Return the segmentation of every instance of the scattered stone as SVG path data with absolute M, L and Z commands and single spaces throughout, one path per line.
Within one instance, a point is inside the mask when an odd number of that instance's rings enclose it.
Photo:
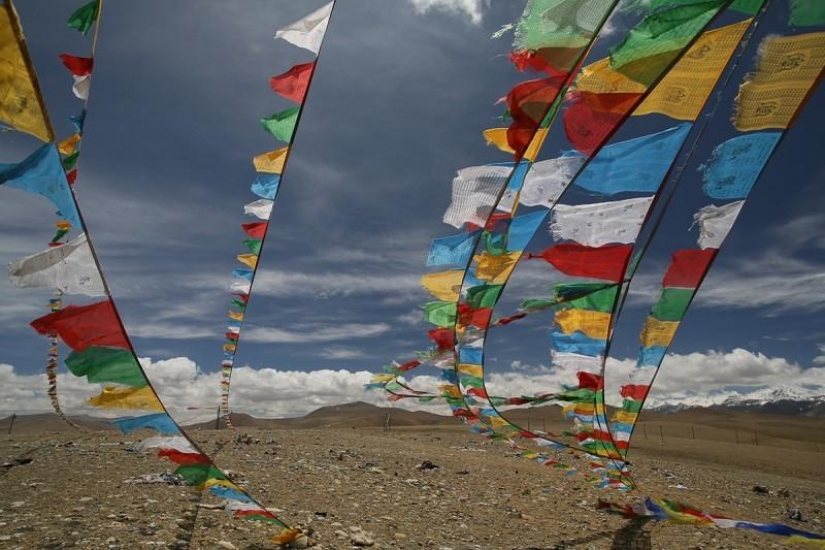
M 754 492 L 760 494 L 769 494 L 769 490 L 766 486 L 762 485 L 755 485 L 752 490 Z
M 422 463 L 417 466 L 417 469 L 422 471 L 426 471 L 439 469 L 439 466 L 435 464 L 428 460 L 424 460 Z
M 803 522 L 804 521 L 802 511 L 797 508 L 792 508 L 794 509 L 790 509 L 787 513 L 787 517 L 792 520 L 797 521 Z
M 215 545 L 226 550 L 237 550 L 237 547 L 229 541 L 221 540 L 217 542 L 216 541 Z

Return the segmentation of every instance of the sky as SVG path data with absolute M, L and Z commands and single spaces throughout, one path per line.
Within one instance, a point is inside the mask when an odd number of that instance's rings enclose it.
M 382 394 L 361 389 L 374 371 L 429 345 L 420 307 L 429 298 L 419 285 L 431 239 L 457 232 L 441 222 L 457 169 L 509 159 L 483 142 L 482 130 L 499 125 L 502 107 L 495 102 L 523 78 L 506 60 L 511 37 L 491 41 L 490 34 L 521 15 L 523 0 L 343 0 L 336 6 L 273 215 L 236 358 L 232 409 L 261 416 L 295 416 L 321 406 L 358 400 L 385 404 Z M 259 119 L 292 106 L 269 90 L 267 79 L 311 58 L 310 53 L 273 38 L 275 31 L 324 4 L 321 0 L 246 0 L 242 2 L 104 2 L 76 194 L 114 299 L 151 380 L 178 418 L 210 415 L 218 403 L 219 368 L 234 256 L 243 252 L 241 224 L 255 220 L 243 214 L 243 205 L 254 200 L 252 156 L 282 146 L 260 128 Z M 813 393 L 825 393 L 825 187 L 825 165 L 821 159 L 823 95 L 821 88 L 781 145 L 754 190 L 677 335 L 652 396 L 655 404 L 790 385 Z M 617 332 L 607 373 L 616 387 L 631 370 L 638 348 L 638 332 L 657 291 L 670 251 L 695 245 L 692 213 L 703 204 L 697 169 L 717 143 L 732 136 L 731 101 L 764 35 L 803 32 L 787 27 L 787 2 L 782 0 L 766 15 L 688 166 L 670 212 L 635 280 Z M 14 288 L 0 280 L 0 414 L 49 411 L 44 374 L 47 343 L 27 323 L 45 313 L 49 292 Z M 60 138 L 73 132 L 67 118 L 81 109 L 58 54 L 88 55 L 92 40 L 64 27 L 78 0 L 27 0 L 16 4 L 49 110 Z M 493 332 L 487 352 L 491 386 L 504 394 L 555 390 L 560 375 L 550 367 L 548 331 L 553 316 L 539 315 Z M 0 187 L 0 264 L 42 250 L 53 235 L 51 206 L 40 198 Z M 521 298 L 546 296 L 557 277 L 548 264 L 524 263 L 518 270 L 496 315 L 510 315 Z M 96 391 L 83 381 L 63 374 L 57 386 L 68 412 L 89 412 L 82 402 Z M 0 134 L 0 163 L 20 160 L 37 146 L 32 137 Z M 629 125 L 621 139 L 666 128 L 674 122 L 658 117 Z M 626 27 L 626 20 L 612 19 L 591 60 L 599 58 Z M 554 130 L 539 159 L 554 158 L 567 147 Z M 435 372 L 423 371 L 419 384 L 433 387 Z

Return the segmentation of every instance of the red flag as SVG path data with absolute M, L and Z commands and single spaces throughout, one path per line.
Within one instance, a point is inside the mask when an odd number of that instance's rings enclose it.
M 67 178 L 67 182 L 72 186 L 75 182 L 77 175 L 77 169 L 75 169 L 70 171 L 66 174 Z
M 492 308 L 484 308 L 474 309 L 467 304 L 458 304 L 458 324 L 466 327 L 469 326 L 473 326 L 479 328 L 485 328 L 489 325 L 493 310 Z
M 257 239 L 263 239 L 266 232 L 267 226 L 267 222 L 256 222 L 252 223 L 241 224 L 243 229 L 250 237 Z
M 57 333 L 64 342 L 72 349 L 79 352 L 91 346 L 105 346 L 130 349 L 129 342 L 119 322 L 111 301 L 107 299 L 101 302 L 83 306 L 70 305 L 58 311 L 33 320 L 30 324 L 37 332 L 43 335 Z
M 428 330 L 428 336 L 436 345 L 438 350 L 453 350 L 455 346 L 455 337 L 454 330 L 449 328 L 440 328 L 436 329 Z
M 315 66 L 315 62 L 296 65 L 281 75 L 271 77 L 270 81 L 270 85 L 273 91 L 285 98 L 300 104 L 302 104 L 308 87 L 309 81 Z
M 576 373 L 579 383 L 579 388 L 589 389 L 596 391 L 600 389 L 602 382 L 602 377 L 599 375 L 582 371 Z
M 415 368 L 421 364 L 421 360 L 414 359 L 403 364 L 397 367 L 396 368 L 400 371 L 405 372 Z
M 518 313 L 508 317 L 500 318 L 496 321 L 495 326 L 501 326 L 506 325 L 519 319 L 521 319 L 527 316 L 527 313 Z
M 184 465 L 206 464 L 210 464 L 209 458 L 203 454 L 182 452 L 174 449 L 161 449 L 158 453 L 158 457 L 165 457 L 175 464 Z
M 248 303 L 249 297 L 248 295 L 235 292 L 234 292 L 230 294 L 239 298 L 244 304 Z
M 74 75 L 79 76 L 84 76 L 90 74 L 93 68 L 94 59 L 92 58 L 79 57 L 67 54 L 60 54 L 60 58 L 65 67 Z
M 633 248 L 632 245 L 604 245 L 600 247 L 590 247 L 574 243 L 562 243 L 554 246 L 537 255 L 529 254 L 528 258 L 542 258 L 563 273 L 573 276 L 608 280 L 619 283 L 623 278 L 627 263 Z
M 563 77 L 567 76 L 581 53 L 581 48 L 543 48 L 538 50 L 524 50 L 517 52 L 510 52 L 509 58 L 519 71 L 523 72 L 528 69 L 535 72 L 544 72 L 550 76 L 558 76 Z
M 696 249 L 681 250 L 674 253 L 671 258 L 671 263 L 664 277 L 662 286 L 668 288 L 697 288 L 710 265 L 718 250 L 709 248 L 704 250 Z
M 515 86 L 508 94 L 506 100 L 512 121 L 507 133 L 508 143 L 514 151 L 516 160 L 520 160 L 523 156 L 553 103 L 557 98 L 564 83 L 564 78 L 556 77 L 550 77 L 543 79 L 526 81 Z
M 567 138 L 576 149 L 590 156 L 605 143 L 622 122 L 626 115 L 632 111 L 640 101 L 642 94 L 634 93 L 597 93 L 576 91 L 569 94 L 568 99 L 569 103 L 563 117 L 563 121 Z
M 485 399 L 489 398 L 487 393 L 484 389 L 472 387 L 467 390 L 467 394 Z
M 620 392 L 622 397 L 639 401 L 644 400 L 648 393 L 649 389 L 649 385 L 625 385 L 621 387 Z

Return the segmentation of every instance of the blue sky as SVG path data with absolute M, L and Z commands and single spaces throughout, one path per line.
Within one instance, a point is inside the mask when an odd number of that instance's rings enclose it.
M 366 398 L 359 389 L 370 371 L 428 345 L 419 307 L 428 297 L 418 286 L 431 239 L 456 232 L 440 220 L 449 202 L 451 181 L 458 168 L 509 159 L 485 144 L 480 131 L 496 125 L 502 109 L 494 103 L 522 78 L 505 59 L 510 39 L 489 40 L 493 31 L 519 17 L 524 1 L 345 0 L 336 7 L 291 158 L 277 201 L 237 357 L 236 388 L 232 407 L 261 414 L 294 414 L 315 405 Z M 243 251 L 243 205 L 255 199 L 248 189 L 254 177 L 251 156 L 281 146 L 262 130 L 257 119 L 292 106 L 270 91 L 267 79 L 311 58 L 309 53 L 273 38 L 275 30 L 320 6 L 323 1 L 246 0 L 242 3 L 141 1 L 105 2 L 76 193 L 113 294 L 137 350 L 160 389 L 185 406 L 217 401 L 217 379 L 234 256 Z M 759 181 L 675 340 L 662 393 L 676 395 L 687 381 L 711 369 L 715 375 L 688 390 L 706 394 L 727 386 L 767 386 L 796 381 L 825 385 L 825 212 L 825 169 L 821 157 L 823 106 L 819 89 Z M 654 295 L 669 250 L 695 244 L 696 231 L 689 233 L 694 210 L 703 205 L 697 169 L 717 143 L 731 136 L 730 101 L 745 71 L 751 68 L 756 43 L 768 33 L 787 33 L 787 2 L 782 1 L 766 16 L 687 173 L 668 218 L 633 287 L 613 351 L 618 362 L 636 356 L 638 330 Z M 87 55 L 92 41 L 63 26 L 77 0 L 26 0 L 17 6 L 51 115 L 61 138 L 72 133 L 67 117 L 81 109 L 57 54 Z M 0 378 L 15 394 L 0 404 L 2 414 L 31 403 L 45 404 L 38 375 L 45 364 L 47 342 L 26 325 L 44 312 L 48 294 L 0 283 Z M 539 315 L 530 321 L 496 331 L 489 345 L 489 368 L 508 389 L 538 391 L 549 366 L 547 330 L 552 317 Z M 0 188 L 0 261 L 5 263 L 43 249 L 53 233 L 51 207 L 39 198 Z M 521 298 L 543 296 L 554 276 L 548 265 L 519 267 L 499 314 Z M 36 146 L 33 139 L 4 133 L 0 153 L 3 163 L 20 159 Z M 540 158 L 552 158 L 566 147 L 554 131 Z M 636 132 L 653 132 L 673 124 L 659 118 L 635 125 Z M 85 389 L 66 378 L 64 386 L 79 407 Z

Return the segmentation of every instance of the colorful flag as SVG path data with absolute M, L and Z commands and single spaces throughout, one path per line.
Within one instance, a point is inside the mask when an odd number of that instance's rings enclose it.
M 294 107 L 260 119 L 261 123 L 265 130 L 271 134 L 276 138 L 290 144 L 296 127 L 300 111 L 300 107 Z
M 700 233 L 698 241 L 699 248 L 703 250 L 710 248 L 717 249 L 721 246 L 737 218 L 741 209 L 744 204 L 744 199 L 721 206 L 709 205 L 702 208 L 694 215 L 694 223 L 698 224 Z
M 66 344 L 75 351 L 81 352 L 91 346 L 108 346 L 126 349 L 130 349 L 129 342 L 123 330 L 111 300 L 105 300 L 100 302 L 82 306 L 70 305 L 60 310 L 34 320 L 30 324 L 37 332 L 43 335 L 57 333 Z

